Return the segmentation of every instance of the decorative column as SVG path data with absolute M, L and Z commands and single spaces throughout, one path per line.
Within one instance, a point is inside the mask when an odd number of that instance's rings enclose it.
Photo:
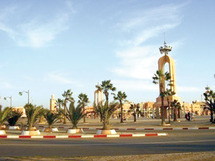
M 101 103 L 102 105 L 103 97 L 103 91 L 101 90 L 96 90 L 94 93 L 94 101 L 96 106 L 100 105 Z
M 55 112 L 57 112 L 56 101 L 55 96 L 53 95 L 51 95 L 50 104 L 50 111 Z
M 169 105 L 168 101 L 171 101 L 169 102 L 176 100 L 179 102 L 181 102 L 180 97 L 177 96 L 176 83 L 175 65 L 174 59 L 167 54 L 172 50 L 172 47 L 166 45 L 166 42 L 164 42 L 164 46 L 161 46 L 159 49 L 161 54 L 165 54 L 158 60 L 158 70 L 162 72 L 164 74 L 166 72 L 165 69 L 165 64 L 168 63 L 170 77 L 171 77 L 170 81 L 172 85 L 173 86 L 170 86 L 171 91 L 175 93 L 175 95 L 166 97 L 164 97 L 164 106 L 166 109 Z M 158 111 L 162 104 L 160 95 L 159 97 L 157 97 L 155 105 L 156 109 L 157 109 L 156 112 Z M 165 82 L 159 82 L 160 85 L 161 83 L 164 91 L 166 89 L 165 84 Z M 158 117 L 159 115 L 157 112 L 156 116 Z M 163 89 L 158 89 L 161 90 Z

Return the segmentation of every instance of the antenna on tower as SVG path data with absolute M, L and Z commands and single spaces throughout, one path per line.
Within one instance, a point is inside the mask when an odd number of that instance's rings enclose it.
M 165 41 L 165 31 L 164 33 L 164 43 Z

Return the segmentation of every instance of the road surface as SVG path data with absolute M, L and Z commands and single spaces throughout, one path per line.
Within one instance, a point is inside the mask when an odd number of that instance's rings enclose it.
M 187 131 L 161 131 L 164 132 L 168 132 L 170 136 L 164 137 L 152 137 L 130 138 L 106 138 L 84 139 L 0 139 L 0 157 L 9 156 L 37 156 L 52 157 L 56 156 L 60 157 L 89 156 L 131 155 L 152 154 L 172 153 L 183 152 L 190 152 L 211 151 L 215 151 L 215 130 L 191 130 Z

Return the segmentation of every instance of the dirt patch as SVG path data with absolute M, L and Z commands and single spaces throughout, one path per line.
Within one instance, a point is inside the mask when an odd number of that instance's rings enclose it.
M 66 160 L 75 161 L 173 161 L 171 160 L 178 161 L 215 161 L 215 151 L 211 151 L 213 152 L 198 152 L 182 153 L 162 154 L 139 155 L 117 156 L 99 156 L 79 157 L 64 157 L 66 158 L 60 157 L 52 157 L 48 158 L 44 157 L 0 157 L 0 160 L 4 160 L 23 161 L 30 161 L 34 160 L 41 161 L 49 160 L 54 161 L 68 161 Z

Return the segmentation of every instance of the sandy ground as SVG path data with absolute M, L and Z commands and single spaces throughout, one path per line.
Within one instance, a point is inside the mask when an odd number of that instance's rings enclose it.
M 0 157 L 0 160 L 4 160 L 23 161 L 38 160 L 43 161 L 47 160 L 56 161 L 60 161 L 65 160 L 65 161 L 69 160 L 74 161 L 215 161 L 215 151 L 210 151 L 212 152 L 199 152 L 185 153 L 181 153 L 163 154 L 143 155 L 139 155 L 119 156 L 98 156 L 84 157 L 80 157 L 62 158 L 58 158 L 50 157 L 52 158 L 34 157 Z

